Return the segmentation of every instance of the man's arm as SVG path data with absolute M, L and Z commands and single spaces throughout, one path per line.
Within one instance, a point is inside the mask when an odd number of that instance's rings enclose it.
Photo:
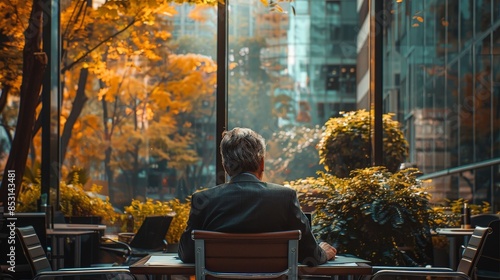
M 295 191 L 294 190 L 292 195 L 291 193 L 291 209 L 290 214 L 292 215 L 290 218 L 292 228 L 301 230 L 302 234 L 301 240 L 299 242 L 299 262 L 310 266 L 314 266 L 322 264 L 327 262 L 331 257 L 331 250 L 328 255 L 324 248 L 320 247 L 316 239 L 312 233 L 309 221 L 305 215 L 302 211 Z
M 184 231 L 179 242 L 178 253 L 179 258 L 184 262 L 189 263 L 193 263 L 195 262 L 194 249 L 194 242 L 191 238 L 191 230 L 186 229 L 186 231 Z
M 196 225 L 197 217 L 196 213 L 200 213 L 193 208 L 193 203 L 191 203 L 191 207 L 187 225 L 185 230 L 182 234 L 179 242 L 178 253 L 179 257 L 183 262 L 190 263 L 195 263 L 195 252 L 194 254 L 195 249 L 194 240 L 192 240 L 191 233 L 193 229 L 197 229 Z M 195 198 L 195 195 L 192 196 L 192 202 Z

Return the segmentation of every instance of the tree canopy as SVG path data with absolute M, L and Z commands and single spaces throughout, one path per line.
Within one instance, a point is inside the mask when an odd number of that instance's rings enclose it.
M 194 9 L 191 16 L 196 20 L 207 20 L 210 7 L 224 2 L 220 0 L 129 0 L 125 1 L 62 1 L 61 6 L 61 76 L 62 104 L 60 116 L 62 172 L 68 172 L 75 165 L 87 169 L 90 174 L 101 172 L 94 167 L 103 164 L 110 193 L 115 190 L 117 174 L 123 177 L 128 186 L 119 186 L 120 191 L 132 193 L 132 187 L 139 181 L 138 174 L 152 162 L 168 162 L 169 166 L 178 170 L 181 178 L 184 171 L 199 161 L 199 152 L 204 140 L 197 137 L 196 121 L 213 117 L 217 66 L 212 57 L 188 52 L 176 53 L 183 40 L 173 42 L 171 33 L 172 17 L 177 13 L 176 5 L 183 3 L 197 4 L 200 8 Z M 44 76 L 44 60 L 42 55 L 34 61 L 40 64 L 34 68 L 26 58 L 34 54 L 45 55 L 41 49 L 42 23 L 36 15 L 45 13 L 43 1 L 14 0 L 0 3 L 0 45 L 0 87 L 1 93 L 0 102 L 1 124 L 9 143 L 0 143 L 0 157 L 6 158 L 10 148 L 10 157 L 4 169 L 16 170 L 16 195 L 19 190 L 26 162 L 32 165 L 40 161 L 41 137 L 40 133 L 41 83 Z M 283 11 L 279 4 L 290 0 L 260 1 L 272 11 Z M 18 135 L 23 141 L 15 140 L 16 125 L 23 125 L 24 135 Z M 258 55 L 258 44 L 247 42 L 252 53 Z M 260 86 L 254 93 L 266 91 Z M 7 190 L 3 186 L 0 190 L 5 195 Z

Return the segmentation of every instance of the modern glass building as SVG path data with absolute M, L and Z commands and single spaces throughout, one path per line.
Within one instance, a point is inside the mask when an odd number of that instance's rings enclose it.
M 421 178 L 426 179 L 436 201 L 463 198 L 475 203 L 488 202 L 494 211 L 500 210 L 500 114 L 499 109 L 500 87 L 500 69 L 498 64 L 500 24 L 500 1 L 450 1 L 442 0 L 417 1 L 400 0 L 396 1 L 384 1 L 384 8 L 375 12 L 368 1 L 359 1 L 358 10 L 366 15 L 362 19 L 369 19 L 367 6 L 376 18 L 375 23 L 383 28 L 383 35 L 377 38 L 383 40 L 382 54 L 374 61 L 383 65 L 383 80 L 375 82 L 383 82 L 383 111 L 396 113 L 410 143 L 410 153 L 408 163 L 419 168 L 424 174 Z M 374 41 L 374 35 L 363 37 Z M 361 78 L 358 85 L 363 85 Z

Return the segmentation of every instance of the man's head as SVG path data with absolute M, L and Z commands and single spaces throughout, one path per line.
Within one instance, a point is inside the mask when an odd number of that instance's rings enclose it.
M 250 129 L 237 127 L 233 129 L 225 132 L 224 131 L 222 140 L 220 144 L 220 149 L 222 157 L 222 163 L 225 170 L 229 176 L 233 176 L 243 172 L 250 172 L 256 174 L 260 179 L 262 176 L 264 165 L 264 159 L 266 150 L 265 145 L 265 141 L 262 136 Z

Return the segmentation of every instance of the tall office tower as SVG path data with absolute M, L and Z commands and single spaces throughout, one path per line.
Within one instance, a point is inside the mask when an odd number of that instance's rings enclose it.
M 294 78 L 298 112 L 308 111 L 311 123 L 322 125 L 332 116 L 338 116 L 340 111 L 350 111 L 356 109 L 356 74 L 357 70 L 356 63 L 356 44 L 358 29 L 357 19 L 356 2 L 347 0 L 294 0 L 296 14 L 290 16 L 290 29 L 288 38 L 289 46 L 288 69 L 289 75 Z M 308 118 L 301 119 L 303 115 L 297 119 L 300 123 Z
M 369 63 L 382 63 L 383 76 L 374 83 L 383 83 L 383 102 L 384 112 L 393 112 L 401 124 L 410 145 L 409 163 L 419 168 L 424 174 L 421 178 L 426 179 L 435 201 L 463 198 L 472 203 L 479 204 L 485 201 L 491 204 L 491 210 L 498 211 L 500 207 L 500 128 L 499 97 L 500 68 L 498 60 L 500 45 L 500 1 L 448 1 L 430 0 L 426 1 L 386 0 L 381 11 L 373 13 L 373 1 L 358 1 L 361 29 L 358 44 L 358 106 L 366 108 L 369 103 Z M 382 27 L 383 54 L 377 60 L 369 56 L 370 41 L 376 37 L 368 32 L 370 22 L 377 24 Z M 370 21 L 370 17 L 374 16 L 376 21 Z

